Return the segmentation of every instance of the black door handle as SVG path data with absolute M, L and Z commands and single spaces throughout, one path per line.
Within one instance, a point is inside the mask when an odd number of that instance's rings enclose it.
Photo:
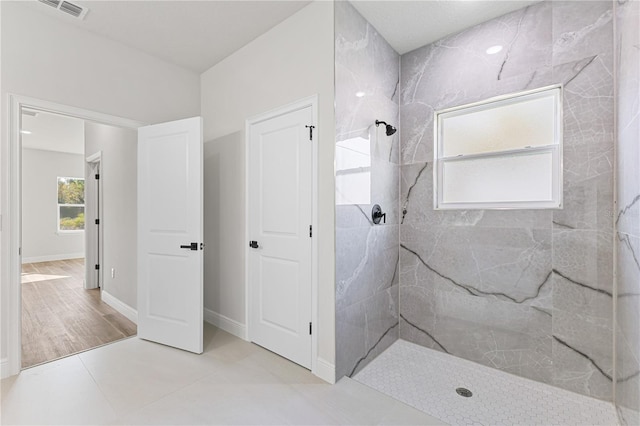
M 249 245 L 250 247 L 256 249 L 254 248 L 259 248 L 259 247 L 258 243 L 259 242 L 251 240 L 253 241 L 250 241 Z
M 180 248 L 189 249 L 195 251 L 199 250 L 198 249 L 198 243 L 193 242 L 188 245 L 180 245 Z

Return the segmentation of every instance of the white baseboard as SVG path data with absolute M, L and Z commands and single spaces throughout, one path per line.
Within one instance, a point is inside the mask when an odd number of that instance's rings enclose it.
M 204 307 L 204 318 L 205 322 L 209 323 L 231 334 L 244 340 L 247 340 L 246 326 L 236 321 L 218 313 Z
M 335 365 L 319 357 L 317 359 L 315 371 L 314 369 L 313 374 L 325 381 L 331 384 L 335 384 Z
M 62 254 L 42 256 L 28 257 L 22 257 L 22 264 L 44 262 L 62 260 L 77 259 L 86 257 L 84 251 L 79 253 Z
M 3 357 L 0 361 L 0 378 L 4 379 L 5 378 L 10 376 L 9 365 L 8 359 Z
M 110 306 L 123 315 L 131 321 L 137 324 L 137 310 L 131 307 L 115 297 L 106 291 L 102 290 L 101 295 L 102 301 Z

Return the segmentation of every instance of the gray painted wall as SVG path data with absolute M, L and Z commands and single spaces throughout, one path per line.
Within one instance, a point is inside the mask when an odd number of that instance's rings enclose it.
M 136 250 L 137 240 L 137 131 L 100 124 L 85 122 L 85 151 L 88 156 L 102 150 L 101 172 L 102 188 L 102 213 L 101 224 L 103 231 L 103 289 L 124 303 L 135 309 L 137 305 L 137 254 Z M 115 268 L 115 277 L 111 277 L 111 268 Z
M 640 423 L 640 328 L 640 150 L 640 2 L 630 1 L 625 3 L 618 2 L 616 15 L 617 69 L 617 173 L 616 243 L 617 255 L 617 304 L 616 351 L 617 355 L 616 374 L 616 403 L 621 424 L 636 425 Z
M 58 233 L 57 226 L 57 177 L 84 177 L 84 159 L 82 155 L 32 149 L 23 149 L 22 156 L 22 188 L 23 192 L 22 207 L 22 230 L 23 263 L 69 258 L 84 257 L 84 233 Z

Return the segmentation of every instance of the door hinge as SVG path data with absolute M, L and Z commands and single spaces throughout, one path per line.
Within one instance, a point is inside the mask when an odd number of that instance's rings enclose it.
M 313 334 L 312 333 L 312 322 L 309 322 L 309 335 Z
M 100 179 L 100 175 L 99 174 L 95 174 L 95 179 L 98 180 Z
M 313 139 L 313 129 L 316 127 L 312 125 L 307 125 L 304 127 L 309 128 L 309 140 L 312 141 Z
M 100 220 L 99 219 L 95 219 L 95 224 L 98 225 L 100 224 Z
M 309 225 L 309 237 L 312 237 L 312 225 Z
M 95 265 L 95 270 L 99 270 L 100 269 L 100 265 L 98 264 Z

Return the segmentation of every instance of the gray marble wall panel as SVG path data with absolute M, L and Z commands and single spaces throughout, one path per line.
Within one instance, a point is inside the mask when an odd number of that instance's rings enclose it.
M 375 120 L 381 120 L 398 127 L 399 56 L 367 21 L 347 2 L 335 2 L 336 111 L 336 201 L 336 377 L 354 375 L 398 338 L 399 312 L 399 133 L 388 137 L 383 126 L 375 127 Z M 386 214 L 386 221 L 374 226 L 371 218 L 372 204 L 379 204 Z
M 553 2 L 539 3 L 469 29 L 401 56 L 400 110 L 401 129 L 400 152 L 400 337 L 490 366 L 606 400 L 612 399 L 613 361 L 613 225 L 615 217 L 613 202 L 614 143 L 613 36 L 612 2 Z M 433 211 L 433 111 L 513 92 L 550 85 L 564 84 L 564 208 L 560 210 L 477 210 Z M 505 46 L 498 55 L 486 55 L 486 49 L 497 44 Z
M 640 34 L 640 1 L 616 1 L 616 32 L 614 36 L 616 41 L 617 83 L 617 139 L 616 143 L 617 155 L 617 208 L 615 212 L 617 268 L 616 331 L 616 403 L 620 423 L 631 425 L 640 424 L 640 201 Z

